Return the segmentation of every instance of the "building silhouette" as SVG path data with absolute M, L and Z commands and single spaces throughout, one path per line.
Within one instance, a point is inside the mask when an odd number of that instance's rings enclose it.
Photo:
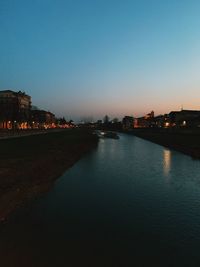
M 0 92 L 0 128 L 7 129 L 13 129 L 17 128 L 20 129 L 26 129 L 29 127 L 31 106 L 31 97 L 24 92 L 19 91 L 15 92 L 11 90 L 3 90 L 1 91 Z
M 55 128 L 55 115 L 52 113 L 48 111 L 42 110 L 31 110 L 31 128 L 36 129 L 42 129 Z

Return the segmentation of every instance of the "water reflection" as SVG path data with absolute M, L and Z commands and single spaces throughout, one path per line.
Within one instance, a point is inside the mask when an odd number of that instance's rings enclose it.
M 0 266 L 40 267 L 69 266 L 78 267 L 83 265 L 88 266 L 106 267 L 115 266 L 160 266 L 165 267 L 178 266 L 188 266 L 193 267 L 200 266 L 199 246 L 200 240 L 200 162 L 193 160 L 189 157 L 136 137 L 121 134 L 119 140 L 101 139 L 96 150 L 88 154 L 62 176 L 56 183 L 54 189 L 44 196 L 28 204 L 22 209 L 18 210 L 8 223 L 0 226 Z M 33 258 L 37 260 L 33 264 Z
M 165 176 L 169 176 L 169 175 L 171 168 L 171 151 L 167 149 L 164 149 L 163 152 L 163 172 Z

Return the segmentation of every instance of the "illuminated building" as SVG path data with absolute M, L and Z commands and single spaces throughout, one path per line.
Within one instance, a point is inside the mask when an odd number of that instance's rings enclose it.
M 135 128 L 142 128 L 155 127 L 154 111 L 151 111 L 151 112 L 142 117 L 137 118 L 135 125 Z
M 169 113 L 170 123 L 171 126 L 182 127 L 200 127 L 200 111 L 198 110 L 182 110 L 180 111 L 173 111 Z
M 55 128 L 55 115 L 52 113 L 48 111 L 42 110 L 31 110 L 31 125 L 33 129 L 42 129 Z
M 23 129 L 27 129 L 29 126 L 30 113 L 31 103 L 31 97 L 23 92 L 19 91 L 15 92 L 11 90 L 2 90 L 4 91 L 0 91 L 0 128 L 7 129 L 16 129 L 14 128 Z

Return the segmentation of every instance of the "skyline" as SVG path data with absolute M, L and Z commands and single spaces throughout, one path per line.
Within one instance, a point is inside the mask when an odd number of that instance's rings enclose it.
M 200 65 L 200 54 L 199 50 L 200 42 L 199 30 L 200 22 L 199 14 L 200 10 L 200 3 L 196 1 L 161 1 L 157 0 L 147 1 L 91 1 L 51 1 L 43 0 L 35 2 L 22 0 L 17 1 L 3 0 L 1 4 L 0 19 L 1 40 L 0 45 L 1 72 L 0 89 L 21 90 L 32 96 L 32 101 L 34 105 L 51 111 L 58 116 L 63 115 L 67 118 L 79 119 L 84 116 L 91 116 L 95 119 L 102 118 L 106 113 L 111 117 L 122 117 L 126 115 L 139 116 L 154 110 L 156 114 L 167 113 L 172 110 L 180 110 L 181 106 L 185 109 L 200 109 L 200 104 L 198 104 L 200 79 L 198 73 Z

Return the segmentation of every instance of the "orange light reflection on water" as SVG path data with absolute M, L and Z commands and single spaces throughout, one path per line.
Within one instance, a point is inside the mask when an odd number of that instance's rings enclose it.
M 171 151 L 167 149 L 164 149 L 163 152 L 163 169 L 164 175 L 168 177 L 171 169 Z

